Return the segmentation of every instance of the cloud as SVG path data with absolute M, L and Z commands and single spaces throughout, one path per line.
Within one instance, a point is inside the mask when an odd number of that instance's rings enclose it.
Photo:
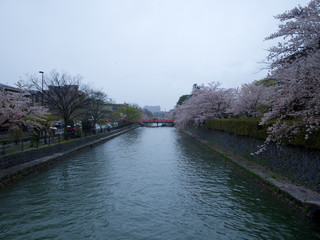
M 74 75 L 79 74 L 83 75 L 86 81 L 93 83 L 96 88 L 102 88 L 118 102 L 125 102 L 137 103 L 141 106 L 148 105 L 160 105 L 168 110 L 173 107 L 181 95 L 189 93 L 194 83 L 207 83 L 213 81 L 220 81 L 223 87 L 235 87 L 263 77 L 265 72 L 256 73 L 263 67 L 259 62 L 265 58 L 270 43 L 262 41 L 266 36 L 277 30 L 277 23 L 272 17 L 299 4 L 305 4 L 309 1 L 285 0 L 281 1 L 231 0 L 222 1 L 208 0 L 139 0 L 131 1 L 127 0 L 61 1 L 41 1 L 31 0 L 27 2 L 13 0 L 0 2 L 0 26 L 2 34 L 0 65 L 1 82 L 12 84 L 26 73 L 36 73 L 40 70 L 47 72 L 53 69 L 63 69 Z

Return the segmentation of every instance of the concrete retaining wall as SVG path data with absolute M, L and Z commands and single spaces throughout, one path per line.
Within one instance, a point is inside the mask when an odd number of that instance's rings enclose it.
M 274 144 L 270 144 L 267 150 L 261 154 L 253 156 L 250 154 L 257 150 L 257 146 L 262 144 L 263 140 L 245 136 L 241 136 L 223 131 L 211 130 L 204 128 L 199 128 L 195 129 L 190 129 L 190 131 L 204 139 L 218 145 L 222 146 L 228 150 L 244 157 L 261 165 L 282 176 L 287 178 L 293 182 L 306 187 L 317 192 L 320 192 L 320 151 L 309 150 L 297 147 L 285 146 L 281 149 L 277 148 Z
M 0 188 L 6 187 L 8 185 L 18 181 L 28 176 L 34 175 L 49 168 L 65 158 L 67 156 L 76 152 L 87 148 L 91 148 L 94 146 L 109 140 L 126 132 L 134 129 L 140 126 L 134 124 L 127 127 L 122 128 L 116 131 L 104 134 L 94 136 L 76 141 L 60 144 L 53 146 L 41 148 L 7 156 L 5 156 L 2 160 L 1 166 L 3 167 L 0 171 Z
M 48 146 L 13 154 L 2 156 L 0 158 L 0 170 L 12 167 L 16 165 L 25 163 L 47 156 L 70 149 L 71 149 L 80 145 L 101 139 L 107 136 L 126 129 L 129 127 L 124 127 L 113 132 L 95 135 L 90 137 L 85 138 L 67 142 L 65 143 Z
M 268 156 L 273 159 L 264 160 L 260 155 L 261 160 L 256 157 L 248 156 L 252 158 L 249 161 L 247 156 L 243 157 L 244 153 L 250 154 L 255 140 L 247 137 L 243 137 L 228 133 L 214 130 L 213 131 L 204 129 L 190 129 L 190 131 L 186 131 L 187 134 L 195 138 L 196 140 L 235 165 L 247 174 L 263 184 L 280 198 L 286 202 L 292 207 L 296 209 L 302 214 L 320 226 L 320 194 L 288 180 L 281 175 L 280 176 L 275 173 L 280 171 L 285 172 L 295 171 L 294 174 L 298 175 L 308 170 L 310 175 L 318 174 L 320 170 L 307 168 L 307 165 L 299 164 L 295 166 L 290 166 L 292 161 L 294 162 L 299 160 L 301 156 L 300 154 L 308 154 L 305 152 L 301 152 L 301 149 L 292 149 L 280 150 L 283 151 L 289 151 L 284 155 L 293 157 L 295 160 L 281 158 L 281 161 L 277 160 L 277 154 L 272 151 L 268 152 Z M 272 172 L 269 167 L 274 165 L 272 164 L 277 164 L 282 167 L 280 169 L 274 168 Z M 314 152 L 310 156 L 306 157 L 307 161 L 315 161 L 312 159 Z M 295 152 L 298 156 L 292 156 Z

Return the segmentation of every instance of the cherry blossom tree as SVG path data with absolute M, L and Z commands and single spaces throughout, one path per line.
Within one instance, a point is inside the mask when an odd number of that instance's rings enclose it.
M 181 105 L 177 105 L 174 110 L 174 111 L 170 113 L 168 117 L 175 120 L 175 124 L 177 129 L 182 130 L 180 129 L 184 129 L 191 125 L 195 124 L 194 119 L 195 114 L 197 114 L 193 111 L 195 110 L 194 101 L 195 98 L 190 98 Z
M 28 92 L 19 84 L 19 91 L 15 92 L 11 91 L 8 91 L 4 89 L 0 89 L 0 126 L 10 128 L 8 129 L 14 128 L 21 127 L 33 129 L 33 128 L 40 129 L 43 127 L 41 122 L 45 122 L 46 118 L 45 114 L 47 113 L 47 109 L 41 106 L 32 106 L 31 98 L 28 97 Z
M 236 94 L 237 95 L 231 110 L 232 113 L 237 116 L 250 118 L 253 117 L 258 117 L 262 115 L 269 107 L 271 98 L 274 92 L 272 86 L 267 87 L 261 83 L 254 82 L 249 84 L 243 84 L 240 89 L 237 89 Z
M 175 117 L 176 127 L 179 129 L 183 129 L 191 125 L 197 126 L 203 124 L 207 120 L 213 118 L 224 118 L 232 116 L 230 110 L 232 105 L 235 100 L 235 89 L 228 89 L 220 88 L 220 83 L 213 82 L 206 85 L 202 85 L 193 90 L 192 96 L 181 105 L 177 105 L 174 112 L 170 113 L 170 116 Z
M 271 61 L 270 68 L 270 74 L 277 82 L 277 96 L 273 98 L 272 105 L 272 110 L 265 114 L 260 124 L 264 124 L 271 120 L 276 120 L 275 124 L 268 128 L 268 136 L 263 147 L 270 142 L 275 142 L 278 144 L 282 144 L 284 140 L 289 141 L 294 138 L 299 134 L 305 134 L 306 139 L 311 134 L 319 130 L 320 122 L 320 38 L 320 0 L 313 0 L 305 7 L 299 6 L 275 17 L 281 21 L 278 32 L 272 34 L 265 39 L 270 40 L 281 38 L 282 40 L 278 45 L 271 48 L 267 60 Z

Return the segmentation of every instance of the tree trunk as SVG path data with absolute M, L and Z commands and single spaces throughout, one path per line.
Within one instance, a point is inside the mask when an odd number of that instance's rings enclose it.
M 68 140 L 68 138 L 67 125 L 69 121 L 68 120 L 70 119 L 64 118 L 64 139 L 67 140 Z

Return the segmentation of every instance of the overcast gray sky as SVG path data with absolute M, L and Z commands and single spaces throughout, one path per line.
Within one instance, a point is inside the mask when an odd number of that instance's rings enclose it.
M 259 63 L 265 59 L 270 42 L 265 42 L 264 38 L 277 30 L 279 22 L 272 17 L 300 4 L 304 6 L 310 1 L 304 0 L 45 0 L 0 0 L 0 83 L 14 85 L 20 78 L 25 79 L 25 74 L 36 74 L 40 70 L 48 73 L 54 69 L 67 72 L 72 75 L 82 74 L 85 83 L 92 83 L 93 87 L 103 90 L 118 103 L 135 103 L 141 105 L 160 105 L 163 110 L 171 110 L 181 95 L 190 93 L 193 83 L 208 83 L 214 81 L 222 82 L 222 87 L 235 87 L 263 78 L 267 71 L 258 71 L 265 66 Z

